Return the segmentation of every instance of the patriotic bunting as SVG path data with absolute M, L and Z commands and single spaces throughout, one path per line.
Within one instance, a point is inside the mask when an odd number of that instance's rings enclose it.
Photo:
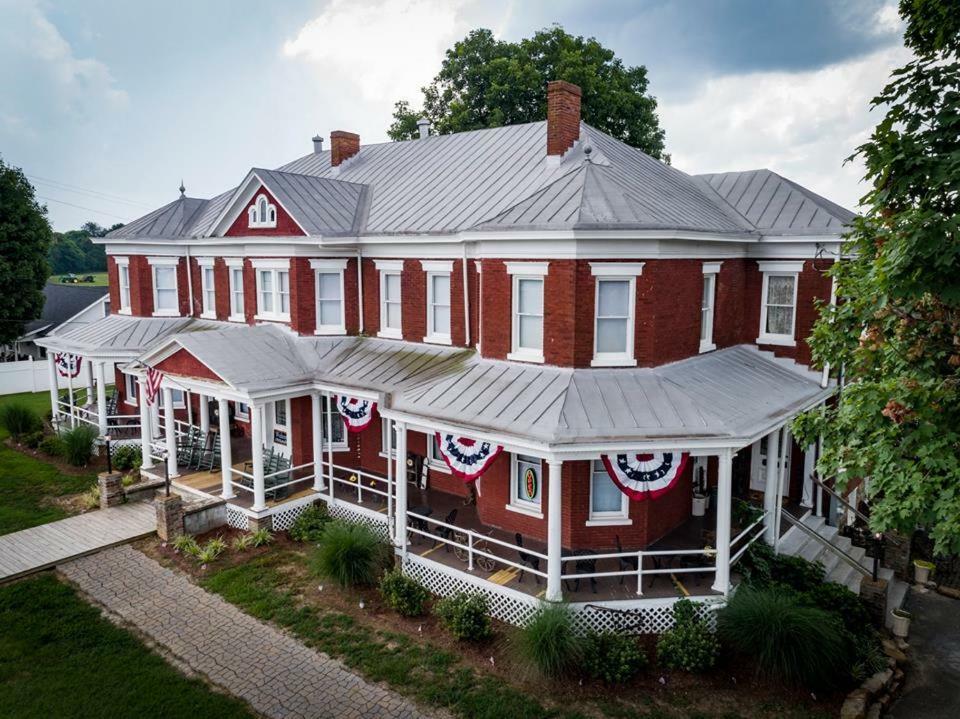
M 465 437 L 459 437 L 452 434 L 442 434 L 437 431 L 436 435 L 439 453 L 454 475 L 466 482 L 474 481 L 482 475 L 503 449 L 503 446 L 475 440 Z
M 155 368 L 147 367 L 146 378 L 146 399 L 148 404 L 152 405 L 156 403 L 157 396 L 160 390 L 163 377 L 163 373 Z
M 78 376 L 80 371 L 83 356 L 69 353 L 56 353 L 54 358 L 58 373 L 62 377 L 74 378 Z
M 336 406 L 346 425 L 349 432 L 359 432 L 367 428 L 373 419 L 376 408 L 376 402 L 365 399 L 343 395 L 338 395 L 336 402 Z
M 663 453 L 604 455 L 601 458 L 608 474 L 621 491 L 633 500 L 642 501 L 656 498 L 670 490 L 677 482 L 689 457 L 688 453 L 667 452 Z

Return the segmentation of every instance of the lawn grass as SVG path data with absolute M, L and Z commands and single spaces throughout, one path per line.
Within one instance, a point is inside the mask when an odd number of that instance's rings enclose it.
M 186 678 L 127 631 L 102 618 L 98 610 L 81 600 L 72 588 L 48 574 L 0 587 L 0 714 L 6 719 L 89 717 L 189 719 L 238 718 L 253 716 L 241 701 L 212 691 L 199 680 Z
M 7 447 L 3 442 L 9 435 L 0 427 L 0 535 L 61 519 L 69 515 L 65 509 L 50 502 L 49 498 L 79 493 L 84 491 L 97 481 L 93 473 L 74 475 L 63 473 L 55 466 Z M 49 393 L 25 393 L 0 396 L 0 404 L 18 402 L 26 404 L 43 416 L 49 408 Z
M 94 287 L 95 286 L 108 286 L 108 276 L 107 272 L 77 272 L 73 274 L 80 278 L 90 275 L 94 276 L 94 282 L 77 282 L 76 286 Z M 71 284 L 69 283 L 61 283 L 60 278 L 70 273 L 63 273 L 50 276 L 48 281 L 53 284 Z

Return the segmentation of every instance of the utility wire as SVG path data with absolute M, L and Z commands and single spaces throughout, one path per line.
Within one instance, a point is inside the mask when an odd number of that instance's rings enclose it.
M 126 222 L 130 222 L 129 218 L 120 216 L 112 213 L 71 203 L 53 198 L 40 195 L 35 195 L 40 199 L 53 202 L 88 211 L 115 218 Z
M 51 185 L 59 189 L 70 192 L 89 195 L 95 197 L 137 206 L 153 210 L 153 206 L 140 202 L 131 200 L 118 196 L 69 184 L 32 175 L 26 175 L 33 181 Z

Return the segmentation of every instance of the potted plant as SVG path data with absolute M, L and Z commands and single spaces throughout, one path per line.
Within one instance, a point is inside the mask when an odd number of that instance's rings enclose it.
M 914 567 L 914 571 L 915 581 L 917 584 L 924 585 L 929 581 L 930 574 L 934 570 L 935 565 L 929 561 L 917 559 L 913 561 Z
M 891 629 L 894 636 L 901 638 L 907 638 L 909 631 L 909 627 L 912 616 L 909 612 L 900 608 L 892 610 L 893 621 Z

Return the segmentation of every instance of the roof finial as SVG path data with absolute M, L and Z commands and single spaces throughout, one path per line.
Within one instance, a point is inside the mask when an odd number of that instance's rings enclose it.
M 181 182 L 179 188 L 180 193 L 181 197 L 185 197 L 185 188 L 183 180 L 181 178 Z

